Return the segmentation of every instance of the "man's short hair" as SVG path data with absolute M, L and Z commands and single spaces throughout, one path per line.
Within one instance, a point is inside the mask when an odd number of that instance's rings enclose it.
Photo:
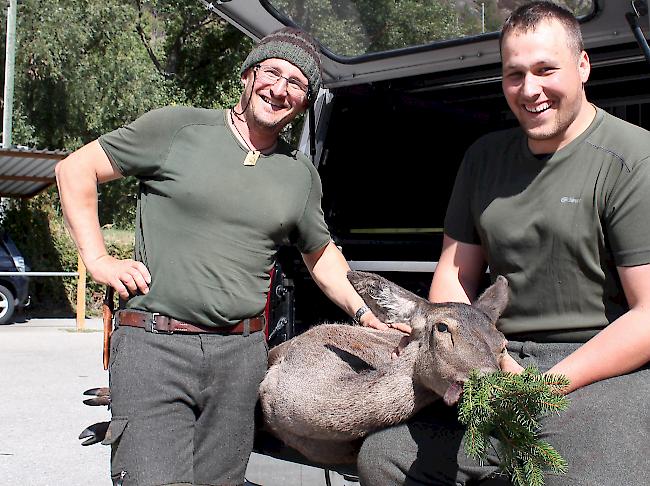
M 557 21 L 564 27 L 569 41 L 569 45 L 575 52 L 576 57 L 580 55 L 584 49 L 584 45 L 580 28 L 580 24 L 571 11 L 561 6 L 549 1 L 534 1 L 521 6 L 514 10 L 506 20 L 502 28 L 500 38 L 500 50 L 502 50 L 503 39 L 509 34 L 514 33 L 523 33 L 534 31 L 543 21 Z

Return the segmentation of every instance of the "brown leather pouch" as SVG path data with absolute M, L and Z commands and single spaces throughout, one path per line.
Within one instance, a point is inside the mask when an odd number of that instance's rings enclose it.
M 103 365 L 105 370 L 107 370 L 109 366 L 110 352 L 110 339 L 113 327 L 114 301 L 114 290 L 112 286 L 107 286 L 102 308 L 103 320 Z

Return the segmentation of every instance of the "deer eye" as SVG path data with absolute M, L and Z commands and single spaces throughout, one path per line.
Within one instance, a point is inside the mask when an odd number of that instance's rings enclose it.
M 437 331 L 442 333 L 449 332 L 449 330 L 448 326 L 444 323 L 437 323 L 436 326 Z

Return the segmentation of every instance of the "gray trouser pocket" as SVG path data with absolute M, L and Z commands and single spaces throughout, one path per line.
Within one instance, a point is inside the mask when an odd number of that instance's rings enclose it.
M 104 445 L 110 445 L 117 444 L 123 433 L 128 423 L 128 419 L 125 417 L 112 417 L 111 421 L 107 430 L 106 435 L 102 443 Z
M 109 445 L 112 447 L 111 476 L 113 486 L 123 486 L 124 482 L 128 475 L 128 472 L 123 462 L 118 459 L 116 451 L 125 430 L 128 424 L 128 419 L 125 417 L 113 417 L 109 425 L 105 438 L 102 442 L 103 445 Z

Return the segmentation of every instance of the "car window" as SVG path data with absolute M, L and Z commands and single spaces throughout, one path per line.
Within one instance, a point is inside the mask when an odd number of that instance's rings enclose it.
M 526 2 L 525 0 L 313 0 L 260 0 L 264 6 L 287 24 L 286 19 L 312 34 L 334 57 L 357 58 L 372 54 L 383 53 L 413 47 L 464 39 L 470 40 L 480 35 L 498 32 L 504 20 L 513 9 Z M 578 18 L 584 19 L 594 12 L 594 0 L 562 0 L 557 2 L 571 9 Z

